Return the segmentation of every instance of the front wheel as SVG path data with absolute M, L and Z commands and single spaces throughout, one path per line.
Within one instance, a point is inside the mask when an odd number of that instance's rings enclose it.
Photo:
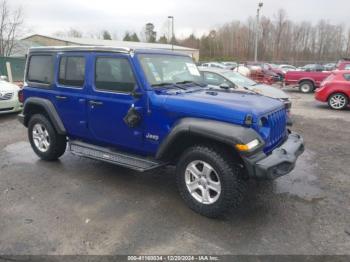
M 202 215 L 213 218 L 223 215 L 228 209 L 239 205 L 242 200 L 245 189 L 245 182 L 241 176 L 239 167 L 235 166 L 225 153 L 225 151 L 218 148 L 206 146 L 195 146 L 187 150 L 180 159 L 177 168 L 177 183 L 181 196 L 189 207 L 196 212 Z
M 34 151 L 40 158 L 44 160 L 51 161 L 56 160 L 63 155 L 66 149 L 66 143 L 67 145 L 66 137 L 57 133 L 50 121 L 45 116 L 40 114 L 36 114 L 30 118 L 28 126 L 28 135 L 30 143 Z
M 331 108 L 337 110 L 341 110 L 346 108 L 349 102 L 349 101 L 348 97 L 344 94 L 340 93 L 336 93 L 332 95 L 331 95 L 328 100 L 328 103 Z

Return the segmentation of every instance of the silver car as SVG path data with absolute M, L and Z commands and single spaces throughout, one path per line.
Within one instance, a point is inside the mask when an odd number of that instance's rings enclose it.
M 214 68 L 210 68 L 198 67 L 203 77 L 203 80 L 209 85 L 217 88 L 236 89 L 240 89 L 256 93 L 282 101 L 285 105 L 289 116 L 292 103 L 291 105 L 291 100 L 289 96 L 283 91 L 275 87 L 264 84 L 258 83 L 240 74 L 240 73 L 229 70 Z M 291 119 L 289 119 L 289 124 L 291 124 Z

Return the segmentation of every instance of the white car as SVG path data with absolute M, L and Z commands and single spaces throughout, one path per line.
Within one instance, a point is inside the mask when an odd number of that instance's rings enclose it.
M 287 73 L 289 71 L 296 71 L 297 69 L 297 68 L 291 65 L 288 65 L 285 64 L 277 66 L 285 73 Z
M 18 93 L 21 89 L 16 85 L 3 80 L 0 80 L 0 114 L 18 112 L 22 110 L 22 105 L 19 101 L 18 97 Z
M 201 67 L 209 67 L 213 68 L 228 69 L 226 68 L 228 67 L 223 64 L 215 62 L 211 62 L 202 64 L 201 63 Z

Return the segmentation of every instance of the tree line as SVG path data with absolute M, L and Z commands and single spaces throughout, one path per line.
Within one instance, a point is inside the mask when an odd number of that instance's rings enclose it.
M 266 17 L 262 17 L 259 25 L 258 58 L 263 61 L 284 62 L 295 64 L 310 62 L 317 62 L 336 61 L 341 58 L 350 57 L 350 29 L 341 24 L 332 24 L 324 19 L 315 24 L 306 21 L 302 22 L 294 22 L 288 19 L 287 12 L 281 9 L 277 13 L 273 18 Z M 215 60 L 226 59 L 242 61 L 252 60 L 254 56 L 255 36 L 255 30 L 256 22 L 255 18 L 250 17 L 246 22 L 234 21 L 223 25 L 198 38 L 193 34 L 186 38 L 180 41 L 180 44 L 188 47 L 200 49 L 201 60 Z

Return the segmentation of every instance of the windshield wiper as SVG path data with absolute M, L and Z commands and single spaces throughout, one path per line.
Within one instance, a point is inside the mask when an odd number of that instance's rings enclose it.
M 173 88 L 174 87 L 179 89 L 186 90 L 186 88 L 181 87 L 174 83 L 162 82 L 164 83 L 153 84 L 152 87 L 159 87 L 170 86 L 170 88 Z
M 164 83 L 153 84 L 152 87 L 160 87 L 169 85 L 173 85 L 173 83 L 172 83 L 162 82 Z
M 203 83 L 199 83 L 195 81 L 186 80 L 186 81 L 177 82 L 176 84 L 194 84 L 199 86 L 202 87 L 208 86 L 207 85 Z

